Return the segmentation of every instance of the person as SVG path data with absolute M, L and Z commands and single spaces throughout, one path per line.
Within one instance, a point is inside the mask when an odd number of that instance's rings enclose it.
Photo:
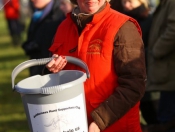
M 49 57 L 50 55 L 49 51 L 47 49 L 50 47 L 58 26 L 62 21 L 65 18 L 63 13 L 60 11 L 59 6 L 59 2 L 56 0 L 32 0 L 32 2 L 35 8 L 35 12 L 33 14 L 28 31 L 27 38 L 27 39 L 23 44 L 22 46 L 25 52 L 30 58 L 31 59 L 36 59 Z M 34 66 L 36 67 L 32 67 L 28 70 L 30 71 L 30 76 L 36 75 L 38 74 L 42 75 L 43 74 L 49 73 L 48 71 L 44 70 L 46 72 L 43 72 L 44 66 Z
M 175 130 L 175 94 L 175 68 L 174 70 L 175 64 L 175 36 L 175 7 L 175 1 L 173 0 L 161 0 L 159 5 L 154 13 L 153 18 L 148 44 L 148 76 L 147 87 L 147 91 L 160 91 L 160 96 L 158 112 L 158 119 L 159 123 L 160 123 L 158 128 L 160 128 L 164 127 L 165 131 L 168 132 L 174 132 Z M 165 125 L 170 122 L 169 123 L 174 125 Z
M 149 33 L 151 27 L 152 19 L 152 15 L 149 14 L 149 9 L 148 4 L 149 4 L 147 0 L 121 0 L 122 5 L 123 9 L 123 13 L 128 15 L 136 19 L 138 22 L 142 30 L 142 38 L 144 43 L 145 51 L 145 56 L 147 56 L 148 41 Z M 157 123 L 157 115 L 154 103 L 153 102 L 151 96 L 152 93 L 148 92 L 147 91 L 141 101 L 140 105 L 140 109 L 143 117 L 147 124 L 148 125 L 152 124 Z M 144 127 L 146 126 L 142 125 L 142 129 L 144 129 Z M 146 61 L 146 65 L 147 63 L 147 59 L 145 59 Z
M 70 0 L 59 0 L 59 5 L 60 9 L 65 15 L 65 16 L 70 12 L 72 11 L 75 6 L 76 5 L 72 4 Z
M 81 69 L 72 64 L 67 64 L 65 56 L 71 56 L 79 58 L 86 63 L 89 69 L 91 77 L 85 83 L 85 91 L 87 114 L 89 128 L 89 132 L 99 132 L 100 130 L 106 132 L 141 132 L 139 117 L 139 101 L 144 94 L 145 88 L 145 77 L 146 79 L 145 71 L 144 48 L 143 42 L 141 36 L 141 31 L 137 22 L 132 18 L 115 11 L 110 8 L 109 0 L 72 0 L 73 3 L 77 3 L 79 5 L 72 12 L 68 14 L 66 19 L 61 24 L 58 28 L 52 45 L 49 49 L 53 54 L 53 59 L 47 64 L 47 68 L 54 73 L 58 72 L 62 69 Z
M 8 0 L 3 0 L 4 8 L 5 17 L 7 21 L 8 26 L 11 38 L 12 38 L 12 44 L 15 46 L 19 45 L 21 42 L 21 34 L 23 30 L 23 26 L 20 22 L 19 20 L 20 16 L 20 7 L 19 0 L 14 0 L 6 1 Z
M 145 46 L 145 50 L 147 47 L 147 43 L 149 42 L 147 42 L 149 34 L 149 30 L 151 25 L 151 22 L 152 18 L 150 14 L 149 16 L 149 12 L 148 1 L 146 0 L 120 0 L 122 1 L 123 13 L 127 15 L 132 17 L 137 20 L 142 30 L 142 38 Z

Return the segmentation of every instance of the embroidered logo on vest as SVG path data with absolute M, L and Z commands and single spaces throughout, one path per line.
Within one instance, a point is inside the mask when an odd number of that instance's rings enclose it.
M 94 39 L 96 40 L 91 41 L 88 48 L 87 53 L 88 54 L 100 54 L 101 52 L 102 45 L 101 47 L 101 45 L 103 41 L 99 39 Z

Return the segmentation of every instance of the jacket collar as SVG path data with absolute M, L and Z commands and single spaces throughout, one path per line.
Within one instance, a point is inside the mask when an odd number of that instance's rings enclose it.
M 110 5 L 107 1 L 107 4 L 104 6 L 106 6 L 103 10 L 99 12 L 94 14 L 93 17 L 92 22 L 91 20 L 90 24 L 95 24 L 99 22 L 102 18 L 105 14 L 106 16 L 106 12 L 107 14 L 110 9 Z M 67 18 L 73 20 L 71 18 L 71 14 L 73 13 L 68 13 L 67 16 Z

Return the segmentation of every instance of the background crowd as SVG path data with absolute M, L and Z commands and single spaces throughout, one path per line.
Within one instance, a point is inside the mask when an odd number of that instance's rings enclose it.
M 141 101 L 140 108 L 141 118 L 141 124 L 143 132 L 175 132 L 175 62 L 175 0 L 110 0 L 111 7 L 115 10 L 132 17 L 137 20 L 142 30 L 142 38 L 144 43 L 147 72 L 146 89 L 145 95 Z M 57 28 L 62 21 L 66 18 L 66 14 L 72 11 L 76 6 L 76 5 L 68 0 L 38 0 L 37 2 L 34 0 L 29 1 L 21 0 L 0 0 L 0 9 L 2 9 L 4 14 L 11 39 L 12 46 L 17 47 L 22 47 L 26 55 L 29 59 L 40 58 L 45 58 L 51 56 L 48 50 L 52 44 Z M 42 75 L 50 72 L 42 66 L 39 66 L 30 68 L 30 76 L 39 74 Z M 22 36 L 27 29 L 27 37 Z M 41 2 L 43 4 L 37 4 Z

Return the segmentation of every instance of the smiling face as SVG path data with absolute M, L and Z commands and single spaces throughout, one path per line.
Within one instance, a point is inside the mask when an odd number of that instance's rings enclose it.
M 106 0 L 77 0 L 77 2 L 81 12 L 83 13 L 92 14 L 98 11 L 100 8 L 101 7 L 103 6 Z
M 40 9 L 44 8 L 51 0 L 31 0 L 35 8 Z

